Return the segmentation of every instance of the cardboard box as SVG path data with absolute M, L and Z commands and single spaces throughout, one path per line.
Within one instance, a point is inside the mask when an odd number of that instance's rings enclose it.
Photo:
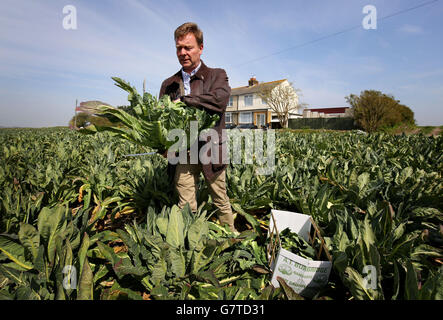
M 277 210 L 271 210 L 271 215 L 268 232 L 268 237 L 270 241 L 268 248 L 268 257 L 271 269 L 273 273 L 271 281 L 275 288 L 280 286 L 277 277 L 283 278 L 288 285 L 297 293 L 307 298 L 312 298 L 323 287 L 327 284 L 332 266 L 332 258 L 326 247 L 319 228 L 311 218 L 311 216 L 293 212 Z M 316 252 L 316 256 L 318 260 L 309 260 L 302 257 L 282 248 L 280 240 L 279 233 L 289 226 L 291 232 L 296 233 L 312 245 L 317 237 L 320 241 L 320 247 Z

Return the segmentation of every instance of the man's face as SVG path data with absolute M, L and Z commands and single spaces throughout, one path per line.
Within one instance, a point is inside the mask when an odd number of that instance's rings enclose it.
M 184 71 L 189 73 L 193 70 L 199 65 L 200 61 L 200 57 L 202 53 L 203 49 L 203 44 L 199 46 L 195 37 L 193 33 L 189 33 L 184 36 L 177 39 L 176 42 L 176 51 L 179 62 L 182 66 Z

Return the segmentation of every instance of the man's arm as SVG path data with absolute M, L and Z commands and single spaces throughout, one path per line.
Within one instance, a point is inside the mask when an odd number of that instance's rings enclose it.
M 165 93 L 166 87 L 166 81 L 167 80 L 163 81 L 161 86 L 158 98 L 160 99 Z
M 192 94 L 181 97 L 181 101 L 190 106 L 194 107 L 207 109 L 215 112 L 222 113 L 224 112 L 229 101 L 231 90 L 229 86 L 228 77 L 224 69 L 216 69 L 214 72 L 214 76 L 215 78 L 209 92 L 201 94 L 195 95 Z

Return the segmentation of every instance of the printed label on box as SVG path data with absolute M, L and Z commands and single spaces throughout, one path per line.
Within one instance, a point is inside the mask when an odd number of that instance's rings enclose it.
M 271 268 L 273 271 L 271 282 L 276 288 L 280 286 L 277 277 L 281 277 L 296 293 L 308 298 L 312 298 L 323 286 L 327 285 L 332 266 L 331 261 L 324 261 L 308 260 L 280 247 L 277 254 L 276 258 L 273 262 Z M 271 210 L 271 214 L 274 216 L 277 232 L 287 227 L 301 236 L 306 240 L 308 239 L 308 234 L 311 227 L 310 216 L 294 212 L 275 210 Z M 270 221 L 270 230 L 273 226 L 272 218 Z
M 296 292 L 306 297 L 312 298 L 319 290 L 319 289 L 327 284 L 332 265 L 332 263 L 328 261 L 318 261 L 308 260 L 294 254 L 284 249 L 280 249 L 280 251 L 276 261 L 275 269 L 273 274 L 271 282 L 277 288 L 279 284 L 276 277 L 282 277 L 288 285 Z

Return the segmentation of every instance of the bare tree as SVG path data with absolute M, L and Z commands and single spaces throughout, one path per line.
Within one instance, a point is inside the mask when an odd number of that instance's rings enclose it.
M 267 104 L 272 111 L 276 113 L 282 128 L 287 128 L 290 113 L 299 109 L 305 106 L 305 104 L 299 104 L 299 95 L 301 95 L 301 90 L 294 88 L 292 83 L 286 84 L 284 83 L 276 86 L 263 86 L 257 93 Z

